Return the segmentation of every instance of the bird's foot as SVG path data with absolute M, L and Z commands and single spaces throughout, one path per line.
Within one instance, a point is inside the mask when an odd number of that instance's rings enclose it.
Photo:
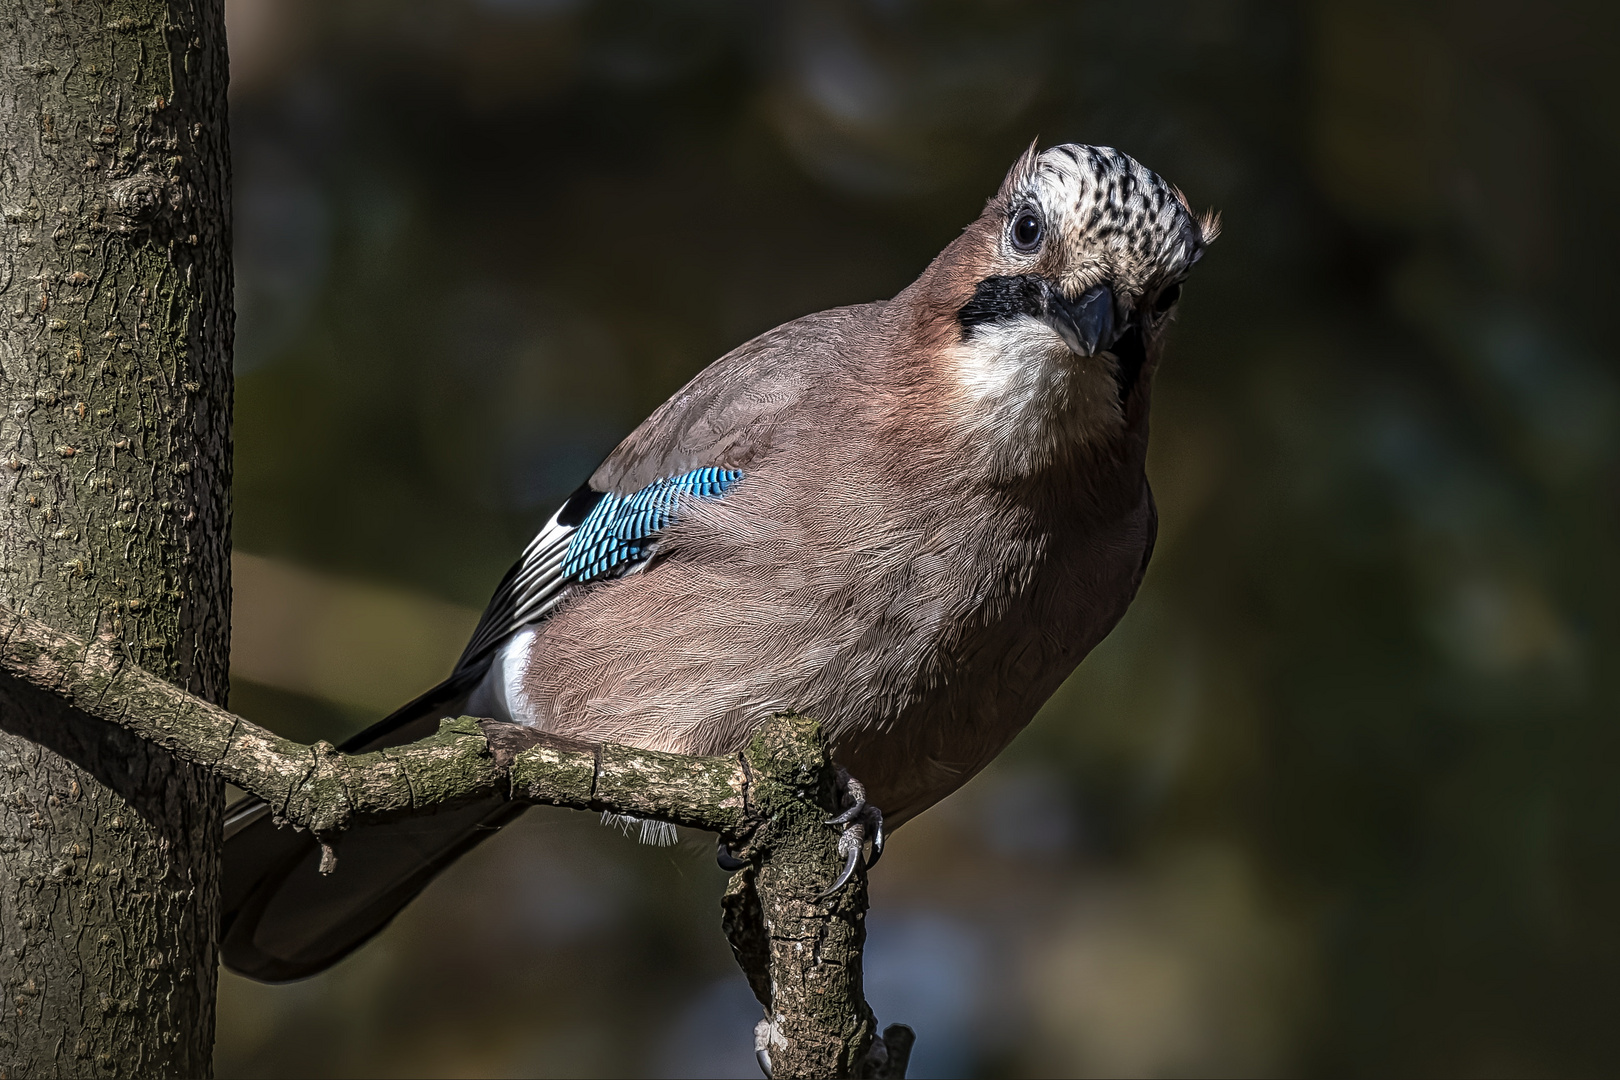
M 824 899 L 838 892 L 851 878 L 860 859 L 869 833 L 871 840 L 871 856 L 867 864 L 868 870 L 875 866 L 881 856 L 885 838 L 882 812 L 867 801 L 864 786 L 840 767 L 837 775 L 843 792 L 844 811 L 826 823 L 843 827 L 837 845 L 837 854 L 844 859 L 843 867 L 835 882 L 816 899 Z
M 773 1044 L 780 1046 L 785 1044 L 773 1023 L 767 1019 L 762 1019 L 755 1026 L 755 1051 L 756 1061 L 766 1080 L 772 1080 L 773 1072 L 770 1050 Z

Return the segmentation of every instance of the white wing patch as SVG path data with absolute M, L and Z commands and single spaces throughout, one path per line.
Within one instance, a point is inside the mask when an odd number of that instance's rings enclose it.
M 568 581 L 561 572 L 569 541 L 575 532 L 574 527 L 561 525 L 554 514 L 524 552 L 521 571 L 512 583 L 514 590 L 523 599 L 513 613 L 513 624 L 519 626 L 534 622 L 554 606 Z
M 463 654 L 458 667 L 473 663 L 519 628 L 539 621 L 558 603 L 564 590 L 573 582 L 561 572 L 569 543 L 575 528 L 558 523 L 559 509 L 526 548 L 518 565 L 497 590 Z

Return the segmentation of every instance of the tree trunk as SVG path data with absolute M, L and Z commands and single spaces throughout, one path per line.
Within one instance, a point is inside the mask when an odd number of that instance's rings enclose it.
M 223 12 L 210 0 L 0 0 L 0 545 L 0 600 L 66 633 L 112 638 L 132 661 L 220 704 L 227 688 L 231 318 Z M 0 700 L 0 979 L 6 1013 L 0 1027 L 0 1076 L 203 1076 L 211 1071 L 221 784 L 135 736 L 67 708 L 55 697 L 8 683 Z

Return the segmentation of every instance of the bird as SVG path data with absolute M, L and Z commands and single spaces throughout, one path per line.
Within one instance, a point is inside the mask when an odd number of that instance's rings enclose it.
M 819 720 L 837 766 L 860 787 L 854 804 L 879 808 L 892 831 L 960 787 L 1005 748 L 1085 656 L 1117 624 L 1137 592 L 1154 546 L 1158 516 L 1145 471 L 1151 384 L 1185 280 L 1220 228 L 1215 214 L 1195 214 L 1182 192 L 1123 152 L 1104 146 L 1030 144 L 977 217 L 894 298 L 810 314 L 764 333 L 712 362 L 640 424 L 551 516 L 498 587 L 453 672 L 444 682 L 342 746 L 365 753 L 431 735 L 442 717 L 466 714 L 529 725 L 556 735 L 697 756 L 737 752 L 772 715 L 792 710 Z M 524 810 L 501 800 L 346 831 L 336 872 L 318 873 L 319 847 L 311 835 L 277 827 L 271 807 L 250 796 L 226 815 L 221 956 L 233 971 L 270 983 L 306 977 L 332 965 L 377 933 L 445 867 Z

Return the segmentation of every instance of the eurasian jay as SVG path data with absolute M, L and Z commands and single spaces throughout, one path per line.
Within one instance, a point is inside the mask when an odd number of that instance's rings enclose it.
M 771 714 L 792 709 L 820 720 L 837 761 L 894 828 L 944 798 L 992 761 L 1123 614 L 1138 588 L 1154 544 L 1157 511 L 1144 473 L 1151 379 L 1183 281 L 1217 231 L 1213 217 L 1195 218 L 1179 191 L 1126 155 L 1110 148 L 1067 144 L 1022 155 L 984 211 L 896 298 L 803 316 L 742 345 L 700 372 L 623 441 L 548 521 L 501 584 L 449 679 L 344 745 L 360 753 L 431 735 L 441 717 L 468 714 L 518 722 L 566 736 L 700 756 L 735 752 Z M 237 972 L 275 982 L 322 971 L 377 932 L 444 867 L 523 810 L 505 801 L 349 831 L 336 873 L 318 874 L 316 841 L 274 825 L 267 805 L 250 798 L 232 809 L 226 828 L 223 960 Z

